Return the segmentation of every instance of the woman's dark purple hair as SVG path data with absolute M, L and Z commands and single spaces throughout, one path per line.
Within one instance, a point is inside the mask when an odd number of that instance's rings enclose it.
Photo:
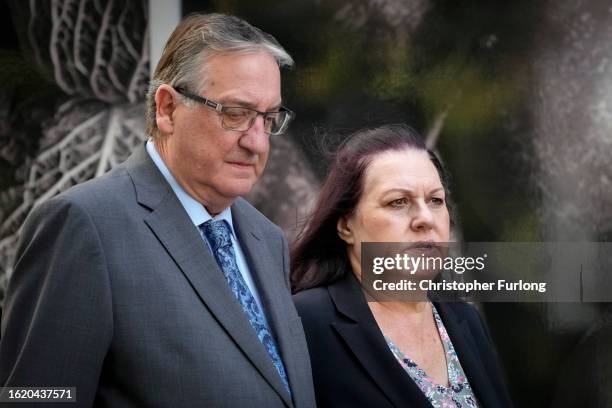
M 361 130 L 353 134 L 342 143 L 333 158 L 333 162 L 308 223 L 304 227 L 291 251 L 291 285 L 294 293 L 317 286 L 326 285 L 338 279 L 351 269 L 346 249 L 346 243 L 337 235 L 337 220 L 344 216 L 350 216 L 356 208 L 363 191 L 363 180 L 365 171 L 374 157 L 382 152 L 400 150 L 408 148 L 428 152 L 430 158 L 437 170 L 449 202 L 448 176 L 442 164 L 435 154 L 427 149 L 421 136 L 413 128 L 401 125 L 387 125 L 372 129 Z

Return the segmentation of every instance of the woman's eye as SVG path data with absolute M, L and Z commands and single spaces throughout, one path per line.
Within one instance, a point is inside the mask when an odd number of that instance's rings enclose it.
M 405 198 L 399 198 L 401 199 L 396 199 L 390 202 L 389 205 L 393 207 L 402 207 L 408 204 L 408 200 Z
M 441 206 L 445 204 L 445 200 L 443 198 L 437 197 L 432 197 L 431 199 L 431 203 L 435 206 Z

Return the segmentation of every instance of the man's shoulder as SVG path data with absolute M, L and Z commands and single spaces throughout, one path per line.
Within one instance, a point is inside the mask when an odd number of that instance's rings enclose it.
M 71 187 L 65 191 L 50 198 L 35 207 L 27 217 L 38 220 L 55 216 L 62 218 L 70 217 L 74 219 L 78 218 L 77 213 L 92 220 L 106 219 L 110 216 L 117 217 L 128 217 L 138 208 L 135 185 L 125 165 L 121 165 L 102 175 Z
M 36 205 L 28 215 L 23 225 L 22 238 L 26 243 L 36 236 L 45 237 L 49 241 L 55 240 L 61 235 L 63 240 L 70 239 L 74 242 L 82 239 L 91 231 L 96 230 L 99 235 L 102 226 L 111 225 L 108 220 L 121 218 L 122 222 L 130 211 L 126 211 L 127 197 L 135 194 L 130 192 L 130 180 L 124 170 L 116 169 L 98 178 L 90 180 L 72 187 L 67 190 Z M 112 225 L 118 225 L 115 221 Z M 120 201 L 122 196 L 124 201 Z
M 56 196 L 54 199 L 60 201 L 68 202 L 87 207 L 94 207 L 106 203 L 125 200 L 134 196 L 134 185 L 125 167 L 120 166 L 101 176 L 76 185 Z
M 125 161 L 104 174 L 74 186 L 54 197 L 54 199 L 94 208 L 105 203 L 135 203 L 136 191 L 136 184 L 159 182 L 164 178 L 160 175 L 156 175 L 157 170 L 153 162 L 147 155 L 144 145 L 135 149 Z

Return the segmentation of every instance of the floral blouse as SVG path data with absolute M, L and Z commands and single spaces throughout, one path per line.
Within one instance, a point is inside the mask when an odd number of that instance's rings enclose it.
M 440 385 L 427 375 L 428 374 L 407 356 L 385 335 L 385 338 L 389 347 L 400 364 L 418 386 L 428 399 L 434 408 L 467 408 L 478 407 L 478 403 L 460 363 L 452 343 L 439 315 L 435 307 L 432 305 L 435 320 L 444 349 L 446 357 L 449 385 L 448 387 Z

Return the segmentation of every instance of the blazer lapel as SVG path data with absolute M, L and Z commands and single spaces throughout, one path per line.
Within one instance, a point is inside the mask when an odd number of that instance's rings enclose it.
M 480 353 L 467 322 L 455 313 L 449 305 L 444 303 L 436 303 L 445 327 L 450 337 L 464 371 L 481 406 L 503 406 L 502 402 L 496 397 L 493 386 L 479 357 Z
M 243 204 L 242 199 L 238 199 L 232 207 L 232 213 L 235 230 L 248 262 L 264 307 L 266 316 L 271 330 L 275 336 L 279 354 L 280 354 L 285 368 L 295 401 L 300 401 L 300 386 L 305 374 L 299 371 L 297 363 L 293 357 L 305 351 L 294 350 L 295 343 L 293 338 L 296 330 L 293 326 L 301 325 L 296 315 L 289 313 L 293 306 L 289 293 L 289 289 L 284 285 L 283 274 L 283 260 L 272 256 L 264 242 L 263 238 L 253 222 L 247 216 L 242 208 Z M 291 397 L 287 393 L 275 368 L 271 380 L 287 404 L 292 405 Z
M 371 377 L 394 406 L 401 407 L 411 406 L 426 407 L 431 407 L 429 401 L 396 360 L 389 348 L 367 304 L 358 282 L 351 272 L 346 272 L 346 276 L 328 287 L 329 293 L 338 311 L 347 317 L 348 321 L 332 323 L 332 327 L 336 330 Z
M 267 352 L 256 335 L 245 314 L 226 281 L 210 250 L 206 246 L 198 230 L 192 223 L 176 196 L 146 152 L 143 147 L 130 158 L 126 165 L 136 188 L 137 199 L 140 204 L 152 210 L 144 220 L 182 272 L 202 301 L 243 351 L 246 356 L 289 406 L 291 406 L 287 393 Z

